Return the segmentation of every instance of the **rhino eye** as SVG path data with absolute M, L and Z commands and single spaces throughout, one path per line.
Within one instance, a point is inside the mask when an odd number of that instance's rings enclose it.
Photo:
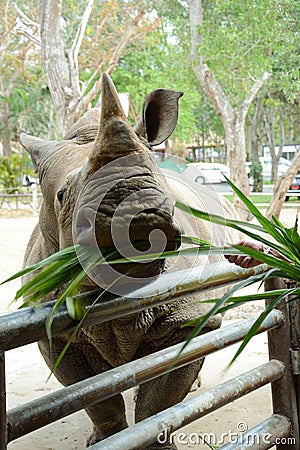
M 61 189 L 57 192 L 57 198 L 60 204 L 62 203 L 64 195 L 64 191 L 65 190 Z

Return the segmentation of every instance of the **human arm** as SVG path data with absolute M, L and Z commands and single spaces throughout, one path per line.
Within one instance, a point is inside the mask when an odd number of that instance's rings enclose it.
M 237 265 L 241 267 L 246 268 L 254 267 L 263 263 L 259 259 L 255 259 L 248 255 L 225 255 L 225 257 L 228 261 Z M 274 249 L 260 242 L 242 240 L 235 245 L 243 246 L 258 251 L 262 253 L 269 254 L 280 259 L 283 259 L 281 255 Z

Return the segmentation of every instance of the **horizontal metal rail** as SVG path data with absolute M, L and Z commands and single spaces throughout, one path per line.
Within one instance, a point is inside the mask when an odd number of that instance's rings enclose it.
M 119 367 L 72 385 L 13 409 L 8 412 L 8 438 L 9 442 L 57 420 L 115 395 L 130 388 L 182 366 L 216 351 L 220 350 L 243 339 L 255 321 L 255 317 L 204 334 L 195 338 L 182 350 L 183 344 L 178 344 L 150 355 L 123 365 L 121 371 Z M 274 309 L 259 327 L 258 333 L 280 326 L 283 321 L 282 315 Z
M 277 414 L 273 415 L 254 427 L 248 430 L 237 438 L 234 438 L 234 442 L 230 442 L 218 448 L 221 450 L 245 450 L 250 448 L 253 450 L 266 450 L 281 442 L 285 442 L 287 446 L 289 441 L 293 445 L 294 439 L 291 435 L 291 422 L 284 416 Z
M 279 379 L 283 376 L 285 369 L 284 365 L 277 360 L 273 360 L 241 375 L 223 383 L 196 396 L 182 402 L 140 422 L 127 429 L 123 430 L 99 443 L 88 448 L 91 450 L 113 450 L 117 449 L 128 450 L 137 450 L 143 446 L 149 445 L 168 434 L 176 430 L 245 395 L 269 383 Z
M 221 263 L 208 264 L 202 267 L 197 267 L 184 271 L 180 271 L 161 275 L 153 282 L 129 294 L 119 297 L 107 294 L 105 299 L 92 306 L 90 306 L 99 293 L 89 294 L 87 299 L 85 308 L 88 313 L 83 325 L 85 327 L 128 315 L 141 310 L 168 303 L 181 298 L 211 289 L 240 281 L 252 275 L 266 270 L 266 265 L 248 269 L 243 269 L 232 264 L 225 262 Z M 5 351 L 38 341 L 46 337 L 45 322 L 49 316 L 55 302 L 50 302 L 39 307 L 27 308 L 0 315 L 0 346 Z M 70 317 L 64 305 L 57 312 L 52 327 L 52 334 L 55 335 L 72 331 L 77 323 Z M 79 297 L 81 303 L 85 303 L 86 294 Z

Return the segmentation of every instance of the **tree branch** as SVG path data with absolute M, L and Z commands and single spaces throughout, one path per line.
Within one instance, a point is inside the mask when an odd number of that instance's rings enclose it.
M 110 75 L 114 70 L 116 66 L 117 65 L 121 55 L 129 40 L 133 32 L 138 25 L 139 21 L 143 18 L 146 12 L 147 8 L 145 5 L 138 13 L 135 18 L 134 18 L 126 29 L 125 33 L 124 34 L 117 45 L 109 62 L 108 65 L 106 72 Z
M 279 218 L 280 213 L 284 199 L 285 201 L 287 191 L 300 167 L 300 150 L 295 155 L 288 169 L 277 181 L 274 187 L 273 198 L 266 212 L 265 216 L 269 219 L 273 216 Z
M 69 125 L 69 112 L 70 102 L 78 93 L 72 91 L 73 86 L 70 83 L 71 76 L 69 62 L 66 56 L 65 48 L 61 33 L 61 28 L 60 23 L 62 4 L 62 0 L 39 0 L 39 15 L 41 42 L 41 57 L 43 68 L 53 103 L 57 114 L 59 127 L 63 135 Z
M 12 2 L 12 5 L 18 15 L 22 21 L 24 25 L 34 27 L 38 29 L 39 27 L 39 25 L 35 22 L 30 19 L 16 4 L 15 2 Z
M 103 63 L 101 63 L 93 73 L 89 79 L 85 81 L 82 85 L 82 93 L 84 96 L 84 92 L 86 89 L 98 74 L 99 75 L 100 71 L 101 73 Z
M 41 42 L 39 38 L 35 36 L 28 31 L 21 28 L 19 28 L 16 30 L 18 34 L 26 36 L 30 41 L 40 46 L 41 46 Z
M 262 87 L 267 81 L 270 77 L 272 75 L 268 72 L 264 72 L 261 78 L 259 79 L 253 84 L 249 93 L 242 103 L 241 108 L 242 109 L 240 109 L 242 113 L 244 118 L 246 118 L 247 113 L 251 104 L 259 91 Z
M 107 73 L 111 74 L 114 70 L 118 63 L 124 49 L 128 43 L 132 34 L 142 18 L 143 18 L 146 12 L 147 8 L 145 5 L 137 14 L 130 23 L 127 27 L 125 32 L 116 46 L 108 64 L 106 71 Z M 99 93 L 101 85 L 101 77 L 100 77 L 86 96 L 81 98 L 81 99 L 77 105 L 77 109 L 86 109 L 90 103 L 95 97 Z
M 78 54 L 83 40 L 87 25 L 93 6 L 94 2 L 94 0 L 87 0 L 87 4 L 84 11 L 80 24 L 77 31 L 75 39 L 70 51 L 72 54 L 74 61 L 77 63 Z
M 199 47 L 202 42 L 202 37 L 198 31 L 203 21 L 203 9 L 201 0 L 190 0 L 190 17 L 191 39 L 191 50 L 190 55 L 194 71 L 203 89 L 215 106 L 217 113 L 225 120 L 233 120 L 234 112 L 229 102 L 225 93 L 199 52 Z
M 16 80 L 17 80 L 20 75 L 20 70 L 16 70 L 11 77 L 8 85 L 5 92 L 7 97 L 9 97 L 10 96 L 13 89 L 15 85 Z

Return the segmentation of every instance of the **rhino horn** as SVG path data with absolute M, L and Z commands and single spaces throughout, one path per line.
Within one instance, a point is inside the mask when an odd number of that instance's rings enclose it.
M 37 171 L 42 150 L 48 143 L 49 142 L 45 140 L 34 136 L 32 136 L 23 131 L 22 130 L 19 134 L 19 141 L 21 144 L 26 150 L 30 155 L 36 171 Z
M 128 120 L 122 108 L 117 92 L 113 83 L 108 74 L 104 73 L 102 76 L 102 97 L 100 123 L 98 132 L 89 156 L 90 168 L 92 173 L 107 163 L 123 156 L 126 156 L 132 153 L 144 151 L 142 146 Z

